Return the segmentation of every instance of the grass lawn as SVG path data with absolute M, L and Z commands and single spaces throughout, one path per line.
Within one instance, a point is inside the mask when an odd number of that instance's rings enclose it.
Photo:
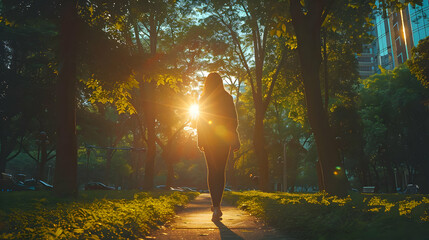
M 24 192 L 0 192 L 0 239 L 131 239 L 144 238 L 148 233 L 173 217 L 177 209 L 183 206 L 199 194 L 194 192 L 152 192 L 130 191 L 82 191 L 77 199 L 63 199 L 53 196 L 51 192 L 35 191 L 26 191 Z
M 288 235 L 301 239 L 399 239 L 429 239 L 429 195 L 373 194 L 362 194 L 356 193 L 346 198 L 339 198 L 320 193 L 313 194 L 265 193 L 255 191 L 247 192 L 229 192 L 225 194 L 224 199 L 236 205 L 284 232 Z

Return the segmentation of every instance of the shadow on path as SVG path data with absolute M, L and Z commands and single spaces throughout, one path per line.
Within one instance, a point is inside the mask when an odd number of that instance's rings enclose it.
M 268 239 L 272 240 L 283 239 L 291 240 L 293 239 L 285 236 L 274 229 L 264 225 L 254 217 L 239 209 L 224 202 L 222 203 L 223 221 L 211 222 L 212 213 L 210 210 L 211 202 L 209 194 L 201 194 L 186 206 L 182 211 L 178 213 L 174 221 L 166 226 L 163 226 L 161 230 L 154 232 L 152 236 L 145 237 L 148 239 L 172 239 L 176 240 L 185 239 L 223 240 L 264 239 Z
M 243 240 L 243 238 L 238 235 L 231 230 L 220 221 L 215 222 L 214 223 L 219 229 L 220 235 L 220 239 L 223 240 L 230 239 L 239 240 Z

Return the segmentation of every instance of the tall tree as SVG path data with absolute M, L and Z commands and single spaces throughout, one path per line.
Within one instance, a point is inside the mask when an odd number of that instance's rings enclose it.
M 319 177 L 321 181 L 321 189 L 326 191 L 331 194 L 344 195 L 347 193 L 348 183 L 340 158 L 338 146 L 335 142 L 335 137 L 329 124 L 328 117 L 324 109 L 322 99 L 320 84 L 321 46 L 321 34 L 322 26 L 330 14 L 340 13 L 347 8 L 352 8 L 358 10 L 359 15 L 356 19 L 357 22 L 364 22 L 370 20 L 368 17 L 371 12 L 371 8 L 376 9 L 375 0 L 369 0 L 358 4 L 352 1 L 320 0 L 322 1 L 311 0 L 307 1 L 291 0 L 289 2 L 290 14 L 296 35 L 305 91 L 308 119 L 316 141 L 319 160 Z M 422 2 L 419 0 L 414 1 L 412 0 L 402 1 L 392 0 L 381 1 L 380 10 L 401 8 L 410 2 Z
M 290 0 L 289 7 L 293 26 L 296 34 L 298 51 L 302 73 L 307 110 L 307 114 L 310 125 L 316 141 L 319 160 L 318 169 L 321 190 L 324 190 L 329 193 L 339 195 L 344 195 L 347 193 L 348 183 L 333 132 L 329 123 L 327 113 L 324 108 L 321 94 L 320 79 L 321 51 L 321 29 L 328 15 L 332 13 L 332 8 L 338 9 L 357 6 L 348 2 L 342 3 L 338 3 L 333 0 L 313 1 L 308 1 Z
M 73 0 L 66 0 L 62 2 L 62 11 L 60 33 L 60 53 L 59 64 L 60 68 L 57 89 L 57 154 L 54 181 L 54 190 L 58 195 L 65 196 L 76 196 L 77 192 L 77 147 L 76 124 L 76 93 L 77 87 L 76 68 L 77 55 L 76 57 L 79 29 L 78 31 L 77 1 Z

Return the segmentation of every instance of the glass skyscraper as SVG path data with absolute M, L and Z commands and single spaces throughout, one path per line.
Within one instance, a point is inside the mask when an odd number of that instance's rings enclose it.
M 358 58 L 360 78 L 365 78 L 380 71 L 378 66 L 385 68 L 390 70 L 403 63 L 411 56 L 411 49 L 418 44 L 419 41 L 429 36 L 429 0 L 423 0 L 422 6 L 417 5 L 413 7 L 410 5 L 403 9 L 398 11 L 392 12 L 387 11 L 383 13 L 378 12 L 374 13 L 375 17 L 374 22 L 374 27 L 372 34 L 376 37 L 373 43 L 364 46 L 364 52 Z M 371 48 L 372 55 L 366 50 Z M 374 59 L 370 63 L 368 59 Z M 368 70 L 373 69 L 373 71 Z
M 422 6 L 420 6 L 416 5 L 415 7 L 411 6 L 407 7 L 409 8 L 410 21 L 412 30 L 412 34 L 414 45 L 416 46 L 420 40 L 426 38 L 429 34 L 429 0 L 424 0 Z

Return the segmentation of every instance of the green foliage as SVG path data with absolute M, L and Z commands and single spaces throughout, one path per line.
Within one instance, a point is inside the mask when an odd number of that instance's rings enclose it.
M 411 73 L 418 79 L 425 88 L 429 88 L 429 37 L 425 37 L 427 38 L 420 40 L 418 46 L 412 49 L 412 58 L 407 61 L 406 63 L 410 69 Z
M 135 88 L 139 88 L 139 83 L 135 80 L 134 75 L 131 75 L 126 82 L 120 82 L 113 84 L 115 85 L 112 90 L 107 90 L 101 85 L 99 81 L 93 78 L 88 79 L 87 81 L 83 81 L 87 88 L 92 91 L 91 95 L 88 100 L 93 104 L 96 102 L 104 104 L 109 103 L 114 104 L 119 114 L 128 113 L 131 115 L 136 113 L 136 110 L 130 101 L 131 96 L 130 91 Z
M 2 221 L 7 219 L 6 224 L 1 226 L 0 239 L 133 239 L 142 238 L 173 216 L 176 209 L 183 206 L 191 199 L 196 197 L 199 193 L 159 192 L 143 192 L 127 191 L 123 192 L 113 191 L 93 191 L 85 193 L 76 201 L 65 202 L 51 197 L 49 193 L 39 193 L 39 198 L 31 199 L 33 192 L 15 193 L 1 193 L 3 201 L 9 201 L 19 196 L 27 201 L 27 205 L 32 205 L 32 209 L 14 209 L 8 214 L 1 212 Z M 56 205 L 52 204 L 60 201 Z
M 429 198 L 425 195 L 417 195 L 413 196 L 399 195 L 354 194 L 345 198 L 340 198 L 322 193 L 310 194 L 266 193 L 251 191 L 249 192 L 231 192 L 226 194 L 225 199 L 272 225 L 289 234 L 294 234 L 300 239 L 421 239 L 429 233 L 429 221 L 428 216 Z
M 53 113 L 55 108 L 55 85 L 58 73 L 55 67 L 56 63 L 55 53 L 57 49 L 56 40 L 58 36 L 56 25 L 50 20 L 55 12 L 53 4 L 38 5 L 30 10 L 33 4 L 28 1 L 24 1 L 19 4 L 13 1 L 1 1 L 0 6 L 0 30 L 1 34 L 0 43 L 0 133 L 0 171 L 4 172 L 6 163 L 16 157 L 18 153 L 25 149 L 31 151 L 40 131 L 44 131 L 48 133 L 51 143 L 55 144 L 55 126 L 53 122 L 55 118 Z M 34 104 L 37 100 L 38 104 Z
M 429 141 L 425 124 L 427 117 L 427 113 L 424 106 L 421 102 L 429 97 L 429 93 L 410 72 L 407 67 L 403 65 L 391 71 L 384 70 L 381 74 L 374 75 L 369 78 L 361 81 L 363 86 L 359 92 L 361 99 L 359 109 L 359 113 L 362 119 L 364 129 L 363 136 L 365 143 L 365 153 L 373 165 L 391 171 L 393 167 L 400 169 L 404 166 L 409 169 L 415 169 L 417 175 L 425 176 L 428 167 L 426 161 L 428 154 L 426 147 Z M 417 183 L 425 189 L 428 188 L 426 183 L 424 181 Z

